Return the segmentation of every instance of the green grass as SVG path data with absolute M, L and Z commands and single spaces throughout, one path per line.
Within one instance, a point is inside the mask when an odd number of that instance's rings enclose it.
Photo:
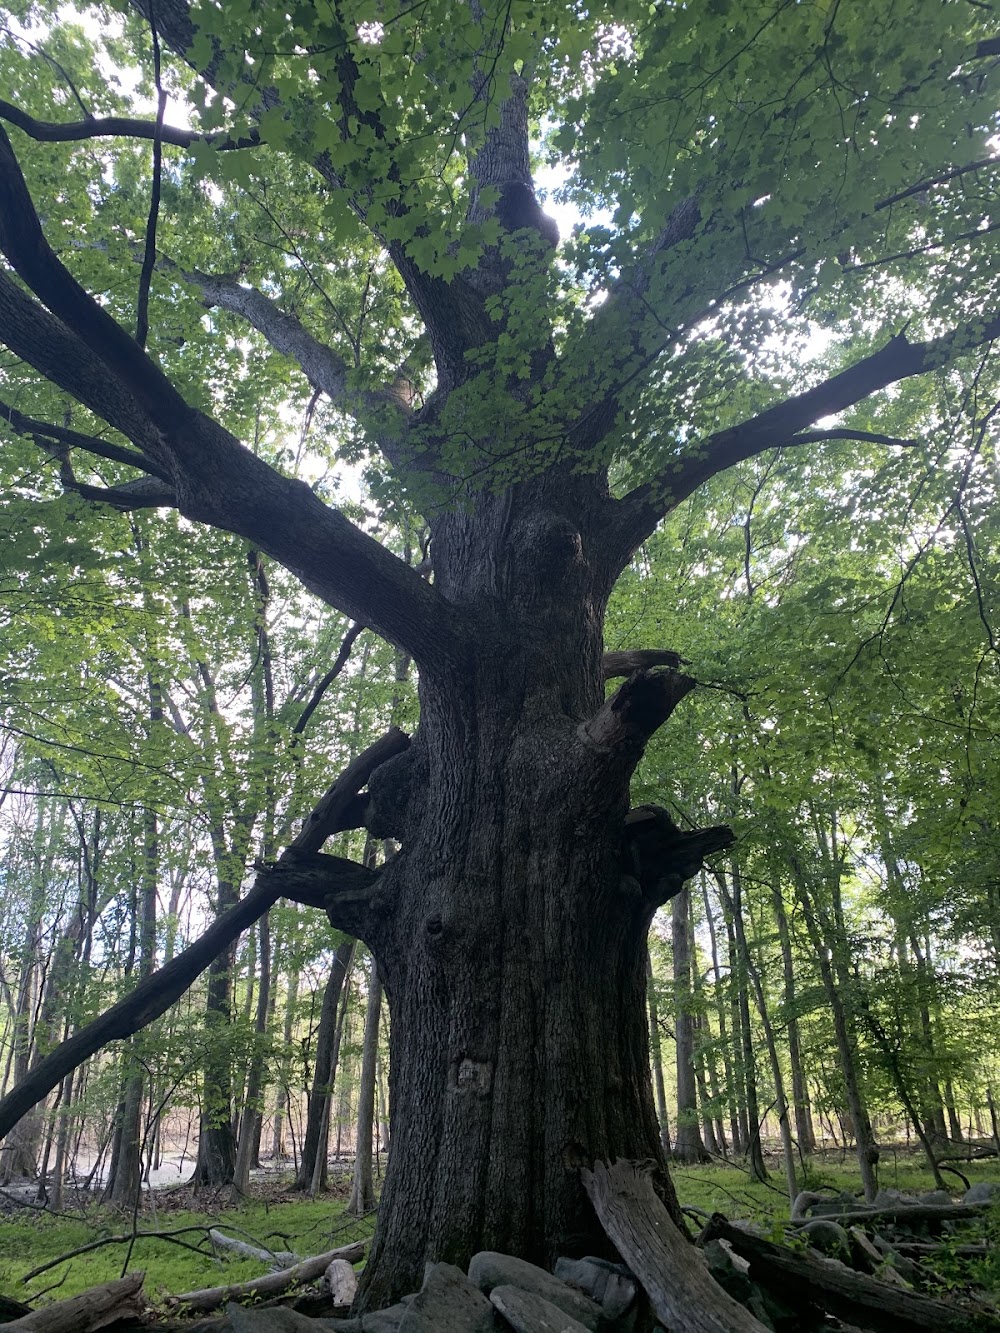
M 697 1207 L 707 1212 L 720 1211 L 732 1218 L 779 1222 L 787 1218 L 789 1206 L 781 1164 L 776 1156 L 770 1156 L 767 1162 L 771 1177 L 768 1185 L 753 1181 L 747 1172 L 733 1165 L 673 1166 L 671 1172 L 681 1205 Z M 911 1193 L 922 1193 L 936 1188 L 923 1156 L 903 1150 L 883 1147 L 879 1170 L 880 1187 Z M 805 1171 L 799 1166 L 799 1188 L 814 1190 L 824 1187 L 861 1194 L 860 1176 L 852 1154 L 826 1153 L 814 1157 Z M 958 1162 L 953 1164 L 973 1184 L 979 1181 L 991 1181 L 1000 1184 L 1000 1160 L 989 1159 L 972 1163 Z M 960 1178 L 945 1171 L 946 1188 L 958 1199 L 966 1189 Z
M 312 1202 L 291 1194 L 277 1181 L 255 1186 L 252 1197 L 240 1206 L 194 1210 L 190 1192 L 162 1192 L 154 1196 L 155 1210 L 145 1204 L 138 1218 L 138 1230 L 174 1231 L 186 1227 L 202 1228 L 177 1238 L 202 1249 L 201 1254 L 159 1239 L 137 1239 L 128 1261 L 129 1270 L 145 1269 L 147 1295 L 154 1300 L 183 1291 L 243 1281 L 262 1275 L 264 1267 L 255 1261 L 214 1257 L 207 1239 L 207 1228 L 217 1226 L 228 1234 L 274 1250 L 291 1250 L 304 1257 L 371 1235 L 373 1218 L 358 1220 L 345 1216 L 344 1188 Z M 115 1244 L 64 1260 L 26 1284 L 20 1280 L 32 1269 L 94 1240 L 132 1231 L 132 1218 L 90 1204 L 77 1215 L 57 1217 L 24 1209 L 0 1216 L 0 1292 L 27 1302 L 60 1299 L 121 1275 L 129 1246 Z M 771 1184 L 754 1183 L 745 1171 L 732 1164 L 673 1168 L 672 1172 L 681 1204 L 779 1225 L 790 1209 L 778 1160 L 770 1158 Z M 933 1188 L 933 1180 L 919 1156 L 884 1148 L 880 1170 L 880 1185 L 916 1194 Z M 860 1180 L 851 1158 L 831 1153 L 814 1158 L 799 1185 L 812 1189 L 823 1187 L 860 1193 Z M 1000 1183 L 1000 1161 L 956 1164 L 971 1183 L 987 1179 Z M 953 1193 L 959 1198 L 965 1187 L 957 1177 L 947 1177 Z
M 186 1227 L 200 1228 L 176 1238 L 205 1251 L 200 1254 L 169 1241 L 138 1238 L 128 1259 L 129 1271 L 146 1270 L 146 1295 L 154 1300 L 183 1291 L 244 1281 L 262 1275 L 268 1269 L 254 1260 L 215 1258 L 206 1232 L 216 1226 L 227 1234 L 273 1250 L 291 1250 L 303 1258 L 372 1235 L 374 1218 L 356 1219 L 345 1215 L 345 1199 L 330 1194 L 312 1202 L 281 1192 L 270 1185 L 242 1205 L 203 1211 L 176 1207 L 170 1197 L 157 1196 L 155 1212 L 144 1205 L 137 1219 L 138 1230 L 171 1232 Z M 21 1279 L 34 1268 L 92 1241 L 132 1232 L 132 1217 L 90 1205 L 78 1215 L 54 1217 L 25 1209 L 0 1216 L 0 1292 L 32 1304 L 49 1288 L 48 1299 L 62 1299 L 95 1285 L 121 1276 L 129 1245 L 119 1242 L 64 1261 L 25 1284 Z

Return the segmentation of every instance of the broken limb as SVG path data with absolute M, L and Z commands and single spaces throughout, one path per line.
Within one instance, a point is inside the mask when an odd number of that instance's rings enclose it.
M 633 649 L 618 651 L 608 651 L 603 654 L 602 671 L 605 680 L 620 677 L 628 677 L 637 671 L 657 667 L 666 667 L 677 670 L 687 662 L 678 652 L 667 649 Z
M 635 749 L 639 753 L 657 729 L 665 723 L 681 700 L 696 687 L 696 681 L 674 669 L 652 671 L 642 670 L 634 672 L 625 682 L 578 731 L 580 739 L 597 750 L 607 752 L 619 749 Z
M 636 874 L 645 896 L 658 907 L 681 892 L 684 883 L 699 872 L 706 857 L 731 846 L 734 841 L 733 831 L 726 825 L 686 830 L 678 827 L 667 810 L 655 805 L 643 805 L 632 808 L 626 817 L 626 836 L 632 852 Z
M 815 1253 L 793 1251 L 736 1226 L 719 1214 L 714 1215 L 698 1241 L 702 1244 L 714 1239 L 728 1241 L 734 1252 L 751 1264 L 748 1273 L 750 1280 L 777 1287 L 787 1298 L 804 1300 L 842 1318 L 891 1333 L 983 1333 L 1000 1331 L 1000 1316 L 993 1309 L 934 1298 L 894 1286 Z

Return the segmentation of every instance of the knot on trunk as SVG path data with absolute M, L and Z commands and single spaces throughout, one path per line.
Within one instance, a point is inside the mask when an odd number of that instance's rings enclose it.
M 685 883 L 700 871 L 707 856 L 731 846 L 734 841 L 733 830 L 724 825 L 688 830 L 681 830 L 665 808 L 645 803 L 630 810 L 625 821 L 624 859 L 626 871 L 638 880 L 646 899 L 659 906 L 680 893 Z

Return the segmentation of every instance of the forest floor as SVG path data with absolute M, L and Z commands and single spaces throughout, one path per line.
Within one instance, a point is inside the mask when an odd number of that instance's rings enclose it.
M 12 1205 L 0 1212 L 0 1293 L 34 1305 L 43 1295 L 55 1301 L 140 1268 L 146 1271 L 146 1293 L 153 1300 L 202 1287 L 243 1281 L 265 1272 L 259 1261 L 214 1254 L 207 1233 L 213 1227 L 258 1247 L 308 1256 L 372 1235 L 375 1215 L 358 1219 L 345 1214 L 351 1181 L 334 1179 L 330 1190 L 314 1201 L 290 1191 L 290 1179 L 272 1175 L 252 1183 L 248 1197 L 237 1205 L 196 1195 L 186 1186 L 149 1193 L 135 1217 L 101 1207 L 92 1196 L 68 1194 L 61 1214 Z M 744 1170 L 730 1164 L 672 1168 L 681 1205 L 707 1213 L 722 1212 L 732 1220 L 753 1219 L 777 1234 L 790 1209 L 778 1158 L 774 1158 L 770 1183 L 754 1182 Z M 935 1188 L 922 1157 L 903 1149 L 884 1148 L 879 1179 L 882 1187 L 917 1194 Z M 828 1152 L 813 1158 L 800 1187 L 860 1192 L 860 1180 L 849 1155 Z M 971 1185 L 984 1180 L 1000 1183 L 1000 1161 L 993 1159 L 954 1163 Z M 1000 1253 L 995 1249 L 977 1263 L 976 1284 L 993 1292 L 1000 1290 Z M 965 1279 L 957 1261 L 944 1272 L 960 1286 Z M 960 1199 L 966 1187 L 960 1178 L 948 1177 L 955 1199 Z M 83 1253 L 72 1253 L 96 1241 L 107 1242 Z M 24 1277 L 46 1265 L 26 1282 Z

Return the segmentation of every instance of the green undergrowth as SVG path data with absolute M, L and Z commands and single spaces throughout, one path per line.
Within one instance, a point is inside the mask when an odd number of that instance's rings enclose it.
M 89 1242 L 132 1233 L 133 1218 L 86 1201 L 68 1206 L 61 1217 L 22 1208 L 0 1215 L 0 1292 L 31 1304 L 62 1298 L 120 1276 L 127 1260 L 128 1270 L 145 1269 L 147 1294 L 154 1300 L 188 1290 L 249 1280 L 267 1271 L 259 1262 L 214 1255 L 206 1233 L 211 1226 L 263 1248 L 293 1252 L 303 1257 L 371 1236 L 375 1218 L 356 1219 L 345 1214 L 346 1190 L 342 1188 L 312 1201 L 291 1193 L 286 1182 L 270 1181 L 254 1185 L 251 1196 L 236 1207 L 194 1199 L 189 1191 L 162 1191 L 145 1201 L 136 1221 L 138 1231 L 182 1232 L 172 1240 L 139 1237 L 129 1252 L 128 1243 L 114 1243 L 83 1254 L 70 1254 Z M 708 1213 L 719 1211 L 734 1219 L 753 1219 L 778 1228 L 790 1211 L 780 1161 L 769 1158 L 770 1182 L 753 1182 L 747 1172 L 731 1164 L 671 1168 L 681 1204 Z M 799 1170 L 799 1188 L 843 1190 L 860 1195 L 860 1178 L 849 1157 L 826 1153 Z M 934 1188 L 934 1182 L 920 1156 L 884 1148 L 879 1176 L 881 1186 L 917 1194 Z M 995 1160 L 955 1164 L 971 1184 L 986 1179 L 1000 1183 L 1000 1164 Z M 60 1262 L 26 1283 L 21 1280 L 33 1269 L 65 1255 Z M 959 1199 L 966 1188 L 957 1176 L 947 1176 L 952 1194 Z M 985 1276 L 988 1288 L 998 1285 Z
M 60 1217 L 22 1208 L 0 1215 L 0 1293 L 28 1303 L 60 1299 L 121 1276 L 127 1261 L 128 1271 L 145 1270 L 147 1295 L 155 1301 L 170 1294 L 245 1281 L 269 1271 L 258 1261 L 215 1255 L 207 1233 L 211 1227 L 260 1247 L 307 1257 L 372 1235 L 374 1216 L 359 1219 L 346 1215 L 346 1198 L 329 1193 L 316 1200 L 302 1199 L 271 1181 L 238 1206 L 191 1206 L 192 1196 L 186 1190 L 181 1200 L 164 1192 L 145 1202 L 134 1224 L 138 1232 L 178 1233 L 172 1240 L 139 1237 L 130 1249 L 128 1242 L 115 1242 L 83 1254 L 69 1254 L 90 1242 L 132 1233 L 133 1217 L 88 1202 L 68 1207 Z M 61 1256 L 70 1256 L 26 1283 L 25 1274 Z

